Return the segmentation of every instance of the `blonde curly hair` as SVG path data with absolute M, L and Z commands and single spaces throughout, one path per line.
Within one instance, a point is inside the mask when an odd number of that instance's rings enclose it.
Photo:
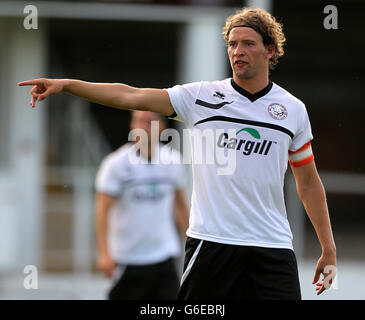
M 259 8 L 255 9 L 247 8 L 243 8 L 227 18 L 222 33 L 227 45 L 230 32 L 234 27 L 243 26 L 249 26 L 261 35 L 265 46 L 270 45 L 274 45 L 275 49 L 275 53 L 269 62 L 270 69 L 274 69 L 274 68 L 278 62 L 279 57 L 284 56 L 284 49 L 283 47 L 286 40 L 283 30 L 283 25 L 277 21 L 272 15 L 263 9 Z

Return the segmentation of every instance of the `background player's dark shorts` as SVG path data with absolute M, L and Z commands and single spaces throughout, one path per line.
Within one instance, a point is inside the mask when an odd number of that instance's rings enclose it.
M 257 299 L 272 300 L 276 299 L 289 300 L 300 300 L 301 296 L 297 265 L 295 254 L 291 249 L 279 249 L 232 245 L 203 241 L 198 239 L 188 238 L 185 249 L 184 274 L 179 292 L 178 299 Z
M 154 300 L 165 299 L 169 300 L 177 298 L 177 294 L 179 287 L 179 282 L 174 261 L 172 258 L 159 263 L 148 265 L 127 265 L 121 277 L 111 289 L 108 296 L 109 300 L 131 300 L 154 299 Z

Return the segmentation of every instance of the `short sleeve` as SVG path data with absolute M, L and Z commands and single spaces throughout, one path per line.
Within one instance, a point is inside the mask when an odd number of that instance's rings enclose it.
M 114 196 L 118 196 L 121 191 L 121 185 L 117 168 L 117 163 L 110 157 L 108 157 L 103 160 L 97 173 L 95 181 L 95 188 L 97 192 L 105 193 Z
M 168 92 L 170 100 L 175 112 L 175 114 L 170 117 L 176 120 L 183 121 L 189 123 L 191 119 L 191 109 L 195 102 L 199 93 L 202 83 L 203 82 L 195 82 L 191 83 L 182 85 L 177 85 L 171 88 L 165 89 Z
M 299 120 L 298 125 L 298 129 L 294 136 L 291 144 L 289 148 L 289 151 L 294 152 L 301 148 L 307 143 L 313 139 L 313 138 L 310 121 L 308 115 L 306 108 L 305 108 L 303 104 L 303 110 L 301 118 Z

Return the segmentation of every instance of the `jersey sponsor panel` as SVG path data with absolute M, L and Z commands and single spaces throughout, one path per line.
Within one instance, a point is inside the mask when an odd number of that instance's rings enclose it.
M 190 224 L 188 234 L 199 239 L 242 245 L 254 245 L 266 247 L 291 247 L 292 236 L 286 213 L 283 190 L 284 186 L 284 177 L 290 156 L 295 162 L 309 159 L 308 150 L 297 150 L 312 138 L 309 119 L 303 103 L 275 83 L 269 82 L 268 86 L 256 94 L 251 94 L 234 83 L 232 78 L 221 81 L 208 82 L 204 81 L 198 83 L 179 86 L 167 89 L 170 99 L 178 118 L 186 123 L 186 127 L 202 130 L 210 129 L 216 133 L 215 148 L 230 151 L 235 150 L 238 165 L 231 176 L 220 176 L 214 169 L 215 164 L 208 165 L 193 163 L 193 191 Z M 228 130 L 234 130 L 234 134 L 229 134 Z M 288 150 L 300 151 L 294 154 Z
M 256 141 L 254 140 L 238 138 L 232 137 L 234 138 L 229 138 L 229 134 L 225 132 L 220 135 L 217 142 L 217 146 L 220 148 L 234 149 L 238 151 L 242 151 L 242 154 L 248 156 L 252 153 L 267 156 L 272 145 L 273 141 L 264 140 L 260 140 L 260 137 L 258 131 L 252 128 L 243 128 L 236 133 L 236 135 L 242 131 L 246 131 L 250 133 L 253 138 L 257 139 Z

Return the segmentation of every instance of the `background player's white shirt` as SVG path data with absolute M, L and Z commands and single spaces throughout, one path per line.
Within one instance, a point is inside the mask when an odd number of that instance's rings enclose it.
M 136 164 L 130 161 L 128 152 L 138 156 L 137 149 L 133 144 L 127 143 L 104 159 L 98 172 L 95 185 L 97 191 L 117 197 L 116 205 L 111 209 L 109 224 L 109 247 L 113 258 L 121 264 L 149 264 L 161 262 L 169 257 L 178 255 L 180 251 L 179 239 L 176 228 L 173 211 L 174 198 L 176 190 L 183 187 L 184 181 L 184 170 L 182 164 L 173 164 L 173 160 L 177 163 L 181 163 L 178 152 L 170 150 L 162 145 L 160 146 L 159 157 L 160 161 L 156 160 L 157 154 L 156 152 L 150 163 L 142 163 Z M 172 164 L 163 164 L 168 162 Z
M 233 175 L 217 175 L 217 164 L 196 164 L 194 158 L 195 150 L 192 151 L 193 173 L 193 187 L 190 217 L 190 224 L 187 234 L 191 237 L 211 241 L 230 244 L 292 249 L 292 235 L 287 217 L 284 200 L 284 177 L 288 163 L 288 151 L 295 151 L 313 138 L 307 112 L 303 103 L 278 85 L 271 83 L 259 93 L 252 95 L 240 88 L 230 78 L 221 81 L 192 83 L 167 89 L 172 104 L 179 120 L 183 120 L 188 127 L 202 130 L 209 129 L 233 129 L 237 133 L 236 140 L 220 139 L 217 135 L 214 148 L 222 147 L 235 149 L 236 169 Z M 193 149 L 194 141 L 190 141 Z

